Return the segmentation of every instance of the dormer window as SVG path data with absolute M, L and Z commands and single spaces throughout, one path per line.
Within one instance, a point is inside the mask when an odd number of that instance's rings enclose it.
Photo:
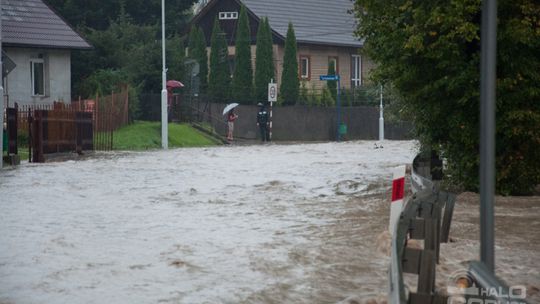
M 219 12 L 219 19 L 222 20 L 231 20 L 238 19 L 238 12 Z

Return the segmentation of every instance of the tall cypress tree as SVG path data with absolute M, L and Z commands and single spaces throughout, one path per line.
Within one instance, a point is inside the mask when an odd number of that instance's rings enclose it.
M 216 17 L 214 24 L 211 40 L 210 68 L 208 89 L 211 100 L 215 102 L 226 102 L 228 97 L 227 93 L 229 89 L 230 78 L 228 60 L 228 52 L 227 43 L 225 39 L 225 35 L 220 27 L 218 19 Z
M 333 81 L 327 81 L 327 87 L 331 94 L 334 100 L 336 100 L 337 94 L 337 81 L 331 80 Z M 336 75 L 335 61 L 331 60 L 332 61 L 329 61 L 327 74 L 330 75 Z
M 199 64 L 200 69 L 199 74 L 199 79 L 200 83 L 199 88 L 201 93 L 206 93 L 208 86 L 208 64 L 207 43 L 206 38 L 203 30 L 199 27 L 197 35 L 197 44 L 196 48 L 198 49 L 197 60 Z
M 193 26 L 189 34 L 188 49 L 188 54 L 189 58 L 195 59 L 198 58 L 197 53 L 197 46 L 199 37 L 198 34 L 198 28 L 194 26 Z
M 268 88 L 268 84 L 274 77 L 274 65 L 272 43 L 272 35 L 268 19 L 263 17 L 260 22 L 257 35 L 256 61 L 255 82 L 255 100 L 263 103 L 267 101 Z
M 197 27 L 193 27 L 190 32 L 189 39 L 188 48 L 189 58 L 196 60 L 199 65 L 199 92 L 203 94 L 206 90 L 208 81 L 208 58 L 206 48 L 206 41 L 203 30 Z M 191 75 L 187 76 L 190 80 Z
M 246 8 L 242 5 L 236 32 L 237 33 L 236 40 L 236 63 L 232 83 L 232 95 L 235 100 L 236 101 L 242 104 L 248 104 L 252 102 L 253 78 L 253 71 L 251 59 L 251 33 Z
M 297 61 L 297 47 L 295 35 L 292 23 L 289 23 L 288 29 L 286 37 L 284 54 L 283 65 L 283 69 L 281 81 L 280 92 L 282 99 L 283 97 L 284 104 L 295 104 L 298 98 L 299 94 L 298 62 Z

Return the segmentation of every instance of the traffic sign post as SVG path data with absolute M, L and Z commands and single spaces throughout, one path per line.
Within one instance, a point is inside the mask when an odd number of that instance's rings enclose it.
M 337 126 L 336 131 L 337 135 L 336 136 L 336 140 L 339 142 L 341 138 L 340 128 L 341 124 L 341 111 L 340 90 L 340 76 L 338 75 L 320 75 L 320 80 L 323 81 L 337 81 L 337 105 L 336 109 L 337 113 Z
M 268 85 L 268 102 L 270 103 L 269 116 L 269 139 L 271 142 L 272 138 L 272 130 L 273 124 L 272 120 L 273 114 L 273 102 L 277 102 L 277 84 L 273 82 L 275 81 L 272 79 L 270 83 Z

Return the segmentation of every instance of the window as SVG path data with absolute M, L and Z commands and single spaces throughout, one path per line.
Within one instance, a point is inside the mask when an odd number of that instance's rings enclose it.
M 352 55 L 351 58 L 351 86 L 354 87 L 358 87 L 358 86 L 362 85 L 362 65 L 361 56 L 359 55 Z
M 332 57 L 328 57 L 328 66 L 330 66 L 330 63 L 334 63 L 335 74 L 338 75 L 339 73 L 339 62 L 338 57 L 334 56 L 330 56 Z
M 44 60 L 42 59 L 31 59 L 30 63 L 31 67 L 32 94 L 34 96 L 44 96 L 45 94 Z
M 231 20 L 238 19 L 238 12 L 219 12 L 219 19 L 222 20 Z
M 310 80 L 311 73 L 310 72 L 310 60 L 309 56 L 302 56 L 301 54 L 300 59 L 300 66 L 299 64 L 300 72 L 300 78 L 303 79 Z

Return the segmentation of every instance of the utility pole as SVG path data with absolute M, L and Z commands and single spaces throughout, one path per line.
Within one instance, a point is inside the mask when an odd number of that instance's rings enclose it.
M 495 181 L 495 133 L 496 125 L 495 121 L 496 79 L 497 15 L 497 4 L 496 0 L 483 0 L 482 15 L 481 40 L 481 75 L 480 94 L 481 104 L 480 108 L 481 116 L 480 147 L 480 233 L 481 241 L 480 256 L 487 269 L 493 273 L 495 269 L 494 246 L 494 203 Z
M 3 166 L 3 135 L 4 115 L 4 100 L 3 73 L 2 50 L 2 14 L 3 16 L 2 7 L 2 0 L 0 0 L 0 76 L 0 131 L 0 170 Z
M 341 99 L 340 94 L 341 96 L 340 87 L 340 78 L 339 74 L 336 75 L 337 79 L 337 121 L 338 127 L 337 125 L 338 130 L 337 139 L 338 143 L 341 139 L 341 129 L 340 129 L 342 124 L 341 121 Z
M 383 107 L 383 86 L 381 83 L 380 88 L 380 108 L 379 127 L 379 141 L 383 141 L 384 139 L 384 126 Z
M 168 149 L 168 118 L 167 99 L 166 80 L 167 76 L 166 59 L 166 51 L 165 28 L 165 0 L 162 0 L 162 64 L 163 68 L 162 73 L 162 80 L 161 103 L 161 131 L 162 149 Z

